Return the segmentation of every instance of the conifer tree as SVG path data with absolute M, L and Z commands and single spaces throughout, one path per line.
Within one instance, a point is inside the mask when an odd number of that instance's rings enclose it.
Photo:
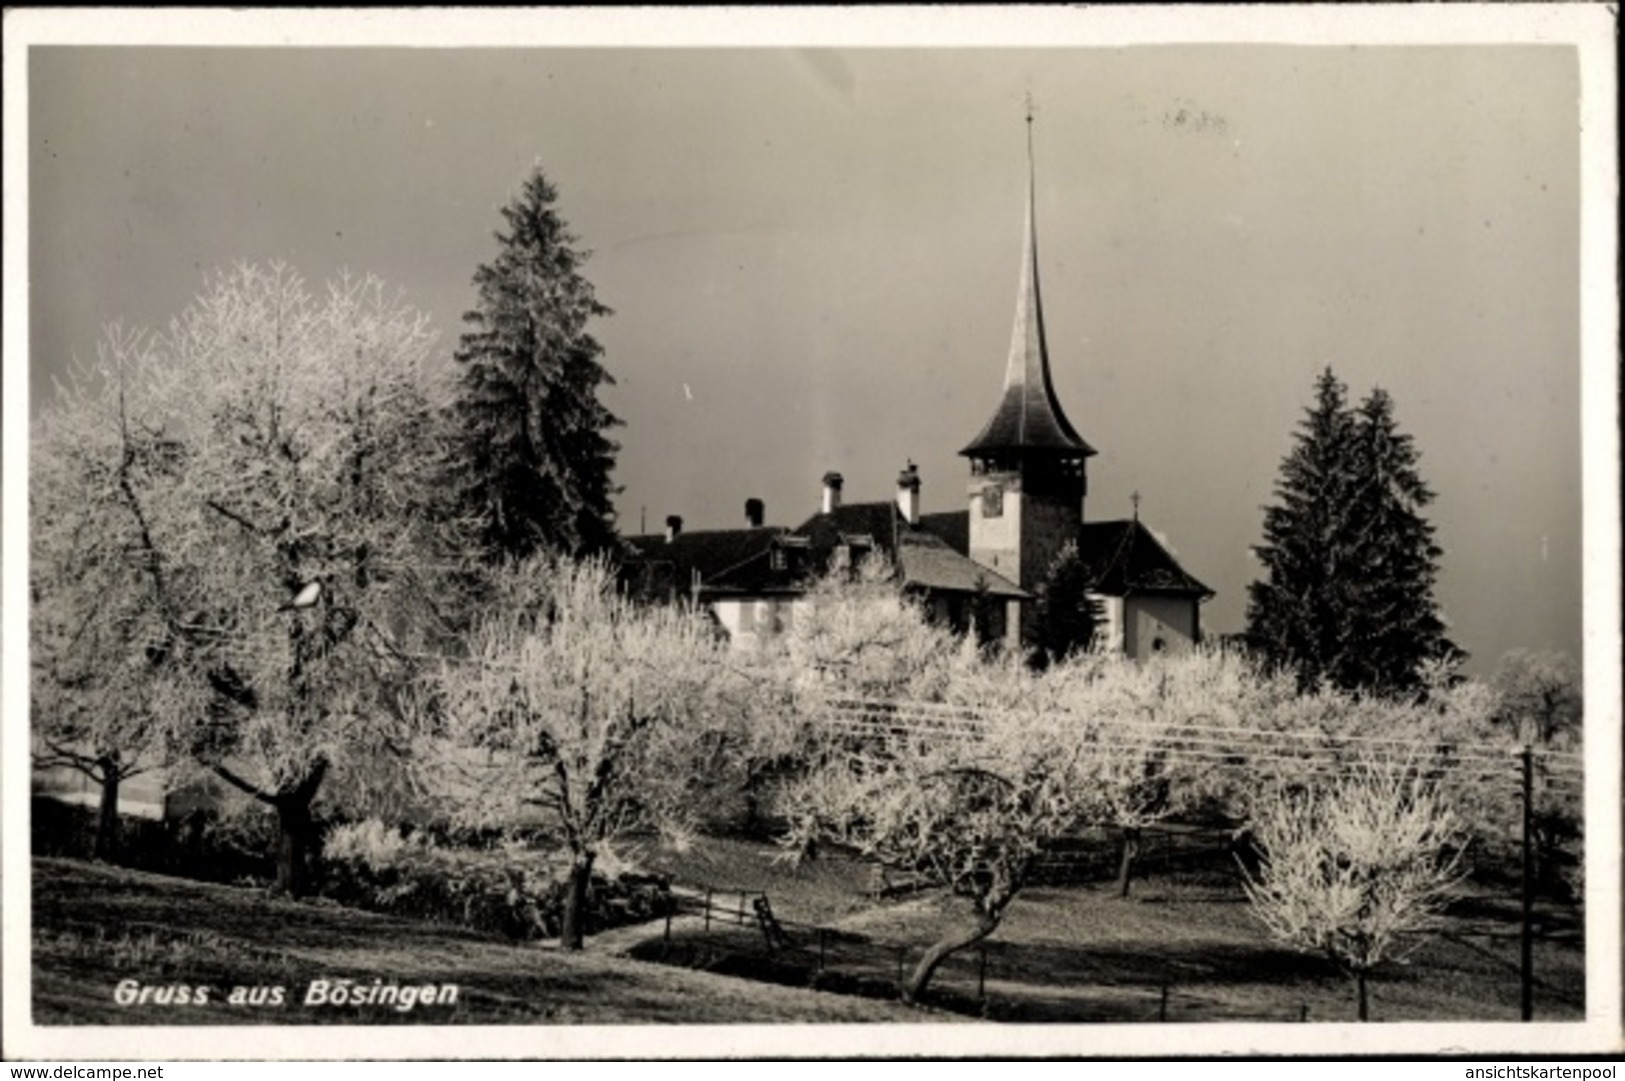
M 1460 659 L 1461 653 L 1446 637 L 1433 594 L 1442 550 L 1434 541 L 1435 529 L 1419 512 L 1435 497 L 1418 472 L 1418 455 L 1411 437 L 1398 431 L 1391 395 L 1376 387 L 1361 404 L 1356 414 L 1355 466 L 1358 483 L 1352 506 L 1359 543 L 1361 600 L 1350 616 L 1357 648 L 1349 652 L 1337 680 L 1346 686 L 1406 690 L 1418 688 L 1422 661 Z
M 464 510 L 484 522 L 485 541 L 493 556 L 523 557 L 543 549 L 572 553 L 602 551 L 615 545 L 612 470 L 618 446 L 605 433 L 620 422 L 598 399 L 600 388 L 615 383 L 601 363 L 602 347 L 586 330 L 588 320 L 612 314 L 579 270 L 590 253 L 580 249 L 556 208 L 556 188 L 538 169 L 527 179 L 519 196 L 501 212 L 507 228 L 495 235 L 501 249 L 493 262 L 480 266 L 474 278 L 480 306 L 463 317 L 467 325 L 455 357 L 463 366 L 456 412 L 462 443 L 455 486 Z
M 1102 614 L 1097 603 L 1088 593 L 1091 577 L 1081 558 L 1076 541 L 1069 541 L 1055 557 L 1037 591 L 1037 620 L 1038 648 L 1033 661 L 1039 668 L 1062 660 L 1071 654 L 1091 648 Z
M 1401 690 L 1416 688 L 1423 661 L 1461 655 L 1445 636 L 1433 593 L 1441 551 L 1433 541 L 1433 528 L 1418 512 L 1434 497 L 1420 476 L 1414 443 L 1395 426 L 1392 398 L 1376 389 L 1357 410 L 1349 407 L 1346 388 L 1328 367 L 1317 380 L 1315 400 L 1284 463 L 1275 490 L 1277 502 L 1265 510 L 1263 543 L 1254 548 L 1266 574 L 1249 587 L 1247 642 L 1270 662 L 1294 669 L 1305 687 L 1325 681 L 1346 689 Z

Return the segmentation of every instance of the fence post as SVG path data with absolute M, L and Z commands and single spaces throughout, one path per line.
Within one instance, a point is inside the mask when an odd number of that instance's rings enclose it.
M 671 932 L 673 911 L 675 906 L 674 899 L 670 894 L 666 897 L 665 912 L 664 937 L 665 944 L 669 947 L 671 939 Z
M 712 898 L 712 890 L 707 888 L 705 896 L 704 921 L 704 929 L 708 934 L 711 922 Z
M 985 982 L 987 967 L 987 953 L 985 944 L 979 947 L 978 990 L 978 999 L 985 1007 L 986 1001 Z
M 1167 1022 L 1169 989 L 1167 984 L 1163 983 L 1160 988 L 1160 993 L 1158 1017 L 1159 1022 Z
M 1305 1023 L 1308 1021 L 1309 1009 L 1307 1002 L 1303 1002 L 1300 1006 L 1300 1010 L 1299 1023 Z
M 1521 991 L 1521 1021 L 1528 1022 L 1533 1019 L 1533 932 L 1534 860 L 1532 830 L 1532 747 L 1526 744 L 1522 752 L 1522 865 L 1520 967 Z
M 818 953 L 817 972 L 822 973 L 825 968 L 826 936 L 826 931 L 822 926 L 818 930 L 817 940 L 818 944 Z
M 905 948 L 902 946 L 898 946 L 896 951 L 897 973 L 896 983 L 900 996 L 904 987 L 904 970 Z
M 742 890 L 739 897 L 738 918 L 738 922 L 741 926 L 745 926 L 745 915 L 747 898 L 747 894 Z

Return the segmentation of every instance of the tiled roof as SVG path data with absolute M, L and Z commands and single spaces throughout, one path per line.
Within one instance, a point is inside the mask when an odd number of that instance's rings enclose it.
M 1136 519 L 1085 523 L 1079 533 L 1079 557 L 1090 570 L 1094 590 L 1109 596 L 1123 596 L 1132 593 L 1158 592 L 1212 597 L 1213 591 L 1185 571 L 1144 525 Z
M 831 513 L 814 514 L 794 530 L 772 527 L 683 532 L 669 543 L 662 533 L 626 539 L 633 553 L 628 563 L 642 566 L 645 588 L 687 590 L 698 572 L 703 590 L 708 594 L 794 592 L 801 588 L 800 572 L 827 567 L 837 545 L 868 542 L 895 562 L 905 585 L 940 591 L 973 592 L 984 588 L 994 596 L 1023 597 L 1028 595 L 1006 578 L 968 559 L 969 517 L 967 510 L 922 515 L 917 526 L 909 526 L 893 501 L 844 504 Z M 1138 519 L 1084 523 L 1078 538 L 1079 552 L 1095 591 L 1110 596 L 1157 592 L 1211 598 L 1213 591 L 1189 574 Z M 782 545 L 805 546 L 806 552 L 775 567 L 771 552 Z
M 955 511 L 920 515 L 920 528 L 940 538 L 961 555 L 969 555 L 969 516 L 967 510 Z
M 776 582 L 769 556 L 775 541 L 787 532 L 781 527 L 755 527 L 723 530 L 701 530 L 681 532 L 669 542 L 663 533 L 625 538 L 633 553 L 629 562 L 642 564 L 647 571 L 665 579 L 667 584 L 680 590 L 688 588 L 695 572 L 699 574 L 702 586 L 712 592 L 723 590 L 756 592 L 790 583 Z
M 1024 598 L 1030 595 L 998 573 L 983 567 L 957 552 L 943 539 L 921 529 L 910 529 L 899 535 L 895 558 L 905 584 L 939 591 L 976 592 L 984 590 L 991 596 Z
M 1165 592 L 1210 597 L 1214 592 L 1185 571 L 1147 528 L 1135 519 L 1085 523 L 1078 537 L 1080 559 L 1091 569 L 1095 590 L 1107 595 L 1120 596 L 1133 592 Z M 962 555 L 968 553 L 969 517 L 967 510 L 921 515 L 920 528 L 933 534 Z
M 809 539 L 813 566 L 827 566 L 833 548 L 856 537 L 871 537 L 876 548 L 895 562 L 905 585 L 937 590 L 973 592 L 984 588 L 995 596 L 1023 597 L 1028 595 L 1008 579 L 973 562 L 929 524 L 950 515 L 923 515 L 918 526 L 909 526 L 894 501 L 843 504 L 830 513 L 816 513 L 793 532 Z

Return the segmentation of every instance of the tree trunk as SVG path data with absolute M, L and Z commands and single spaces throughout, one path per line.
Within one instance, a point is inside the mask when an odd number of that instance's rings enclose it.
M 1368 1021 L 1367 973 L 1364 967 L 1356 970 L 1356 977 L 1358 993 L 1358 1021 L 1363 1022 Z
M 758 771 L 747 766 L 745 779 L 742 788 L 744 807 L 744 817 L 743 828 L 747 835 L 757 836 L 761 828 L 761 813 L 760 798 L 761 778 Z
M 594 856 L 590 851 L 576 854 L 572 862 L 567 882 L 560 938 L 562 948 L 573 950 L 583 949 L 588 903 L 588 893 Z
M 1131 877 L 1134 864 L 1140 848 L 1140 829 L 1136 827 L 1125 827 L 1123 833 L 1120 863 L 1117 882 L 1118 895 L 1126 899 L 1130 894 Z
M 300 898 L 308 895 L 312 885 L 315 858 L 314 849 L 315 832 L 310 799 L 301 799 L 298 792 L 277 798 L 275 805 L 278 816 L 279 832 L 277 846 L 277 875 L 276 886 L 278 891 L 292 898 Z
M 101 788 L 98 812 L 98 822 L 94 846 L 95 859 L 110 861 L 117 855 L 119 819 L 118 805 L 121 774 L 116 760 L 104 758 L 99 762 Z
M 999 925 L 1004 906 L 1000 905 L 994 909 L 995 915 L 983 913 L 973 929 L 948 936 L 933 944 L 925 953 L 905 983 L 901 991 L 903 1001 L 910 1004 L 919 1002 L 936 970 L 947 957 L 988 937 Z

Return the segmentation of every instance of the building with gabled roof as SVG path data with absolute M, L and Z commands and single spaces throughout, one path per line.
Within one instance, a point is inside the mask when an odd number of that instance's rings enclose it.
M 767 635 L 782 633 L 794 619 L 807 586 L 817 575 L 856 567 L 872 554 L 886 558 L 894 569 L 900 589 L 920 599 L 932 617 L 961 630 L 976 624 L 983 637 L 1014 640 L 1022 603 L 1032 599 L 1017 584 L 969 559 L 964 550 L 928 527 L 910 507 L 917 507 L 919 475 L 912 465 L 899 477 L 899 499 L 849 504 L 841 502 L 842 476 L 825 474 L 821 508 L 793 529 L 749 524 L 741 529 L 684 533 L 680 517 L 668 519 L 667 533 L 628 537 L 627 580 L 642 595 L 671 600 L 685 598 L 706 606 L 739 645 L 751 645 Z
M 812 575 L 854 564 L 871 550 L 891 559 L 900 587 L 923 598 L 931 615 L 959 629 L 975 624 L 981 636 L 1029 646 L 1037 639 L 1037 595 L 1062 552 L 1075 544 L 1091 597 L 1104 618 L 1096 634 L 1105 645 L 1134 657 L 1187 647 L 1201 640 L 1200 607 L 1214 592 L 1185 570 L 1137 515 L 1129 520 L 1086 523 L 1087 461 L 1097 453 L 1069 421 L 1053 389 L 1040 289 L 1030 113 L 1027 118 L 1029 175 L 1023 250 L 1011 340 L 999 402 L 979 433 L 958 453 L 969 460 L 966 510 L 931 514 L 920 513 L 921 476 L 912 462 L 900 473 L 894 500 L 843 504 L 841 474 L 825 474 L 820 510 L 792 529 L 763 527 L 760 500 L 747 503 L 748 529 L 682 535 L 680 518 L 668 520 L 668 535 L 629 538 L 633 574 L 656 593 L 685 594 L 710 607 L 739 643 L 782 631 L 794 617 L 795 606 Z

